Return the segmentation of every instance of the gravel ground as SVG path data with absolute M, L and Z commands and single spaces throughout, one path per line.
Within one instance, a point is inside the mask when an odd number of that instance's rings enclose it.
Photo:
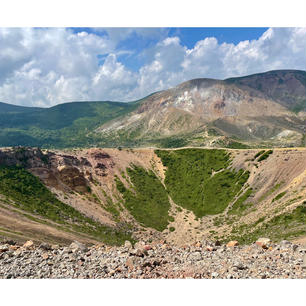
M 290 278 L 295 279 L 299 278 L 306 279 L 306 270 L 303 266 L 303 259 L 306 253 L 306 248 L 300 245 L 296 245 L 286 241 L 276 244 L 254 244 L 247 246 L 234 246 L 222 245 L 205 241 L 179 248 L 163 242 L 147 244 L 139 241 L 134 247 L 127 241 L 123 247 L 111 247 L 102 245 L 86 246 L 78 242 L 74 242 L 69 246 L 61 246 L 44 244 L 36 245 L 30 240 L 23 245 L 18 245 L 13 241 L 5 241 L 0 244 L 0 278 L 136 278 L 223 278 L 227 279 L 246 278 Z

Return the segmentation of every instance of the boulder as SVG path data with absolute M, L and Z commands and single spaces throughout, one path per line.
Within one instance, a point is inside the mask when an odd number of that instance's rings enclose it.
M 131 242 L 127 240 L 128 241 L 125 241 L 124 247 L 130 249 L 132 248 L 132 246 Z
M 20 248 L 18 247 L 20 246 L 14 245 L 10 245 L 9 248 L 11 251 L 15 251 Z
M 271 240 L 268 238 L 260 238 L 256 241 L 256 245 L 257 245 L 265 249 L 267 249 L 268 248 L 270 243 L 271 243 Z
M 140 241 L 138 242 L 134 245 L 135 250 L 136 249 L 143 249 L 143 248 L 145 244 L 143 241 Z
M 239 242 L 237 241 L 231 241 L 227 243 L 227 247 L 234 247 L 239 245 Z
M 73 252 L 79 251 L 86 252 L 88 251 L 87 247 L 83 244 L 77 241 L 75 241 L 71 243 L 69 247 Z
M 291 247 L 292 245 L 292 243 L 290 241 L 284 240 L 280 242 L 280 245 L 281 249 L 287 249 Z
M 202 247 L 202 243 L 198 241 L 199 242 L 195 243 L 195 247 L 201 248 Z
M 0 253 L 3 253 L 9 251 L 9 247 L 7 245 L 3 245 L 1 246 L 0 247 Z
M 134 262 L 132 258 L 129 258 L 127 259 L 125 264 L 128 269 L 133 270 L 134 268 Z
M 14 245 L 12 246 L 16 245 L 16 242 L 14 240 L 6 239 L 8 240 L 4 240 L 3 243 L 11 245 Z
M 46 260 L 50 257 L 49 256 L 47 253 L 43 253 L 42 256 L 43 259 Z
M 25 242 L 23 246 L 25 248 L 31 248 L 34 244 L 32 240 L 28 240 L 30 241 Z
M 52 249 L 50 245 L 48 243 L 44 243 L 44 242 L 40 244 L 39 248 L 43 250 L 47 251 Z
M 218 240 L 216 241 L 215 242 L 215 246 L 221 246 L 221 242 Z

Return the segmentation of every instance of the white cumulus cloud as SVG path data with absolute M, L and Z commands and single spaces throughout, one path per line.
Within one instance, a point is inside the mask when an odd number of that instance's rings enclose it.
M 14 104 L 34 106 L 50 106 L 60 103 L 71 101 L 106 100 L 121 101 L 129 101 L 141 98 L 155 91 L 169 88 L 189 79 L 203 77 L 223 79 L 230 77 L 244 75 L 276 69 L 299 69 L 306 70 L 306 28 L 269 28 L 259 39 L 242 41 L 237 44 L 221 43 L 214 37 L 203 37 L 191 49 L 184 45 L 178 36 L 168 37 L 166 29 L 105 29 L 88 32 L 76 32 L 67 28 L 0 28 L 0 101 Z M 136 50 L 117 48 L 119 43 L 135 35 L 143 39 L 150 38 L 159 39 L 155 46 L 150 45 L 138 55 L 144 60 L 142 65 L 137 69 L 131 70 L 120 56 L 132 54 Z

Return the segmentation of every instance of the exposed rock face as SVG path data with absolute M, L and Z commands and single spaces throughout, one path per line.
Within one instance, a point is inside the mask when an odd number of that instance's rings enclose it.
M 80 172 L 78 168 L 70 166 L 59 166 L 58 168 L 59 178 L 62 182 L 73 190 L 74 190 L 78 192 L 87 192 L 88 190 L 87 180 L 85 179 L 84 175 Z
M 17 148 L 2 149 L 0 152 L 0 163 L 1 165 L 12 166 L 20 165 L 28 168 L 41 167 L 46 167 L 48 164 L 48 154 L 43 154 L 43 152 L 38 148 L 16 147 Z
M 306 73 L 302 71 L 285 71 L 283 72 L 272 72 L 264 74 L 226 80 L 198 79 L 185 82 L 171 89 L 156 93 L 144 99 L 141 105 L 133 112 L 125 117 L 119 118 L 105 124 L 96 131 L 110 138 L 116 138 L 123 134 L 131 139 L 137 139 L 142 142 L 171 136 L 184 137 L 188 143 L 193 144 L 190 134 L 202 138 L 202 145 L 211 146 L 210 142 L 205 140 L 208 136 L 209 127 L 213 127 L 222 136 L 239 138 L 241 141 L 256 142 L 268 141 L 280 146 L 286 144 L 300 144 L 305 128 L 306 119 L 305 114 L 300 116 L 291 111 L 306 111 L 304 106 L 306 99 Z M 281 143 L 276 136 L 286 130 L 290 132 L 295 137 L 283 137 Z
M 225 81 L 238 85 L 239 85 L 245 88 L 252 88 L 254 91 L 254 95 L 260 93 L 276 101 L 282 105 L 293 109 L 300 104 L 302 109 L 306 110 L 306 104 L 302 105 L 301 102 L 305 102 L 306 90 L 306 74 L 304 71 L 288 70 L 282 70 L 280 71 L 273 71 L 251 75 L 246 77 L 232 78 Z

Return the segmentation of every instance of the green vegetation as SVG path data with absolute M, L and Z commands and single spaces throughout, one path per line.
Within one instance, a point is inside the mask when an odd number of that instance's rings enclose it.
M 38 178 L 34 176 L 23 168 L 19 167 L 0 167 L 0 193 L 13 201 L 15 206 L 23 210 L 63 225 L 69 229 L 84 233 L 89 235 L 100 241 L 114 245 L 118 245 L 124 243 L 125 240 L 131 240 L 131 236 L 119 230 L 102 225 L 83 215 L 73 208 L 57 199 L 41 182 Z
M 251 147 L 247 145 L 240 142 L 239 142 L 232 140 L 224 147 L 235 149 L 247 149 Z
M 281 183 L 279 183 L 274 186 L 268 191 L 259 198 L 259 202 L 263 201 L 265 199 L 272 194 L 277 190 L 278 190 L 283 183 L 282 181 Z
M 237 240 L 241 243 L 247 244 L 251 243 L 255 241 L 260 237 L 269 237 L 273 241 L 277 241 L 285 239 L 292 239 L 306 234 L 306 205 L 302 204 L 295 209 L 291 212 L 285 213 L 274 217 L 254 230 L 252 231 L 255 225 L 260 224 L 258 223 L 263 222 L 264 218 L 260 218 L 255 224 L 249 225 L 243 225 L 233 230 L 234 235 L 233 235 L 226 240 Z
M 208 135 L 211 136 L 222 136 L 222 135 L 219 131 L 214 128 L 209 128 L 208 131 Z
M 188 143 L 189 142 L 185 139 L 183 138 L 171 137 L 167 137 L 169 138 L 165 138 L 158 140 L 157 139 L 157 143 L 161 146 L 159 147 L 168 148 L 177 148 L 186 146 Z
M 265 150 L 263 150 L 259 151 L 256 155 L 255 153 L 254 160 L 258 157 L 264 153 L 265 153 Z
M 175 220 L 173 216 L 169 216 L 168 220 L 171 222 L 174 222 Z
M 134 166 L 131 168 L 127 168 L 127 174 L 129 175 L 131 183 L 134 184 L 127 189 L 122 182 L 117 176 L 116 180 L 117 188 L 123 197 L 125 206 L 139 223 L 143 224 L 147 227 L 151 227 L 157 230 L 162 231 L 166 229 L 171 218 L 169 217 L 168 213 L 170 206 L 167 193 L 164 187 L 160 181 L 152 171 L 147 171 L 140 167 Z
M 226 148 L 237 149 L 246 149 L 250 148 L 250 146 L 240 142 L 236 141 L 232 139 L 228 139 L 226 140 L 222 139 L 218 139 L 215 141 L 215 145 L 218 147 Z
M 249 177 L 249 172 L 242 170 L 237 171 L 227 169 L 230 163 L 230 159 L 229 155 L 225 150 L 189 149 L 181 149 L 172 151 L 156 150 L 155 153 L 161 158 L 163 165 L 167 167 L 166 173 L 165 184 L 170 195 L 176 204 L 194 212 L 196 216 L 200 218 L 205 215 L 221 213 L 234 198 L 241 189 Z
M 304 147 L 306 146 L 306 135 L 305 132 L 302 136 L 301 142 L 301 146 Z
M 109 196 L 107 196 L 106 192 L 103 190 L 102 190 L 104 195 L 106 199 L 106 204 L 105 202 L 103 208 L 111 214 L 114 221 L 119 222 L 120 220 L 120 211 L 119 213 L 117 205 L 114 204 L 112 200 Z
M 138 106 L 137 102 L 130 103 L 108 102 L 74 102 L 62 104 L 49 108 L 21 108 L 8 113 L 0 111 L 0 146 L 15 146 L 19 145 L 30 146 L 38 146 L 47 148 L 54 147 L 62 148 L 71 147 L 88 147 L 99 144 L 104 145 L 112 142 L 93 132 L 96 128 L 113 119 L 126 114 L 132 111 Z
M 295 113 L 299 113 L 301 111 L 306 111 L 306 100 L 304 99 L 303 99 L 299 101 L 292 107 L 290 107 L 291 111 L 293 111 Z
M 267 151 L 261 155 L 260 156 L 258 159 L 258 162 L 262 161 L 268 158 L 271 153 L 272 155 L 273 151 L 274 150 L 269 150 Z
M 278 200 L 283 197 L 286 193 L 286 191 L 280 193 L 271 201 L 273 202 Z
M 225 221 L 224 216 L 219 216 L 221 217 L 216 217 L 213 221 L 214 226 L 218 226 L 224 223 Z
M 170 232 L 174 232 L 175 230 L 175 228 L 174 227 L 170 227 L 169 230 Z
M 235 201 L 232 207 L 229 211 L 228 213 L 231 214 L 240 214 L 244 211 L 249 207 L 253 204 L 247 203 L 249 204 L 244 204 L 245 202 L 249 197 L 252 193 L 253 192 L 252 188 L 249 188 Z

